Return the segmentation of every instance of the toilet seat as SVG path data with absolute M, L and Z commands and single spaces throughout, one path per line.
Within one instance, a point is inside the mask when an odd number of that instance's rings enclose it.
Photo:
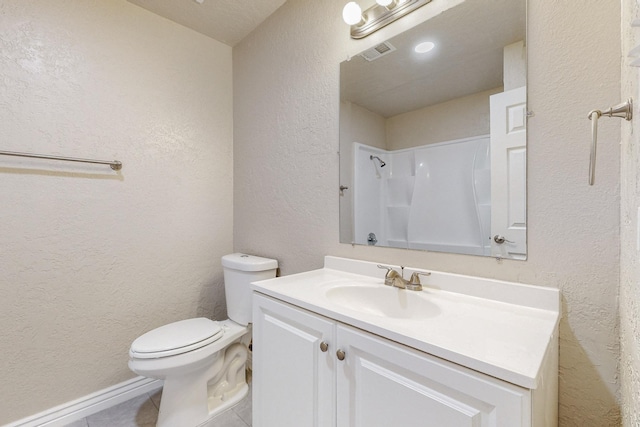
M 176 322 L 157 328 L 142 335 L 133 342 L 130 349 L 130 356 L 139 359 L 152 359 L 172 356 L 196 350 L 212 343 L 218 340 L 225 334 L 219 323 L 206 318 L 194 318 Z

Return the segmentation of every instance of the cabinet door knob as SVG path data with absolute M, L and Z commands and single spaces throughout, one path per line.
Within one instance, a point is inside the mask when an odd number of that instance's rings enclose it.
M 323 341 L 323 342 L 320 343 L 320 348 L 322 352 L 327 352 L 329 347 L 328 343 L 327 343 Z
M 336 353 L 338 360 L 342 360 L 341 361 L 345 359 L 345 353 L 344 351 L 339 349 Z

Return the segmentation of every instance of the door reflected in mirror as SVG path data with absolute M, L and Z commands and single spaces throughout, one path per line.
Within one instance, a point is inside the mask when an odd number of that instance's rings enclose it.
M 340 241 L 348 243 L 519 259 L 526 259 L 526 0 L 466 0 L 397 36 L 342 63 L 340 67 L 340 185 L 347 188 L 340 192 Z

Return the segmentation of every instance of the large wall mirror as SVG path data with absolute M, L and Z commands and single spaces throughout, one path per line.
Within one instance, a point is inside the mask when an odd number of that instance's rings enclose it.
M 412 28 L 340 64 L 340 240 L 345 243 L 522 259 L 526 259 L 526 0 L 465 0 Z

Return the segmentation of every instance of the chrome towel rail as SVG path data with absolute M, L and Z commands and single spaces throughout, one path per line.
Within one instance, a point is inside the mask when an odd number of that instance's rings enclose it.
M 598 110 L 593 110 L 588 113 L 588 117 L 592 122 L 592 133 L 591 148 L 589 170 L 589 185 L 594 185 L 595 177 L 596 154 L 597 144 L 598 120 L 601 116 L 622 118 L 628 121 L 631 121 L 633 116 L 633 102 L 630 97 L 626 102 L 619 104 L 604 111 Z
M 55 160 L 62 161 L 77 162 L 109 165 L 112 169 L 117 171 L 122 169 L 122 163 L 116 160 L 110 161 L 97 160 L 76 158 L 69 157 L 53 156 L 25 153 L 4 151 L 0 151 L 0 155 L 22 157 Z

